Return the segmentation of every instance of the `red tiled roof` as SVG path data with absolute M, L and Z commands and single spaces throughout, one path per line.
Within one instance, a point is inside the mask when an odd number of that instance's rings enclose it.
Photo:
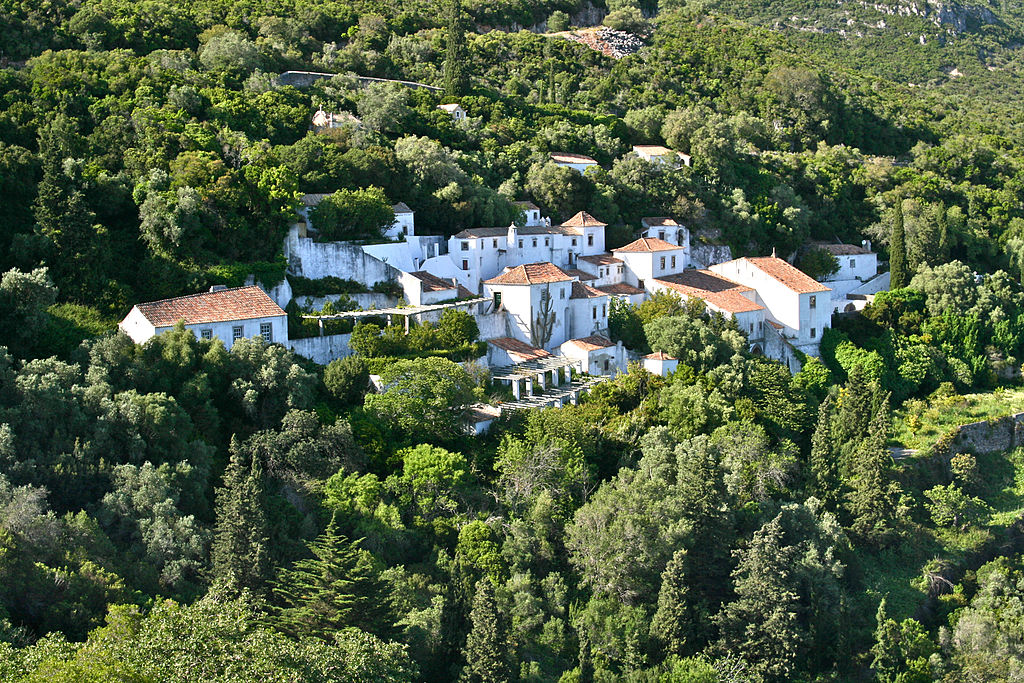
M 588 280 L 593 280 L 597 279 L 597 276 L 582 270 L 576 269 L 563 269 L 566 274 L 577 278 L 581 281 Z
M 552 354 L 545 350 L 531 346 L 523 341 L 510 337 L 501 337 L 488 340 L 488 343 L 506 351 L 512 357 L 520 361 L 534 360 L 551 356 Z
M 762 310 L 762 306 L 743 295 L 743 292 L 751 292 L 752 288 L 744 286 L 706 270 L 689 270 L 682 273 L 654 279 L 659 283 L 690 298 L 699 298 L 721 311 L 734 314 Z
M 150 323 L 157 327 L 171 326 L 182 320 L 187 324 L 225 322 L 287 315 L 259 286 L 247 286 L 243 287 L 202 293 L 157 301 L 136 304 L 136 307 Z
M 556 162 L 565 163 L 580 163 L 597 164 L 596 160 L 588 156 L 568 153 L 558 153 L 554 152 L 550 154 L 550 158 Z
M 645 217 L 641 219 L 641 224 L 647 227 L 683 227 L 676 221 L 669 217 Z
M 628 253 L 641 252 L 651 252 L 684 249 L 681 247 L 656 238 L 640 238 L 629 244 L 612 250 L 615 253 L 624 252 Z
M 450 103 L 438 105 L 438 108 L 444 110 L 448 112 L 453 112 L 462 107 L 457 103 Z
M 664 361 L 669 360 L 679 360 L 661 351 L 659 351 L 647 355 L 642 358 L 647 359 Z
M 601 291 L 610 295 L 637 295 L 644 294 L 645 290 L 623 283 L 617 283 L 615 284 L 607 285 L 596 287 Z
M 750 257 L 742 259 L 747 261 L 766 274 L 791 290 L 798 293 L 826 292 L 831 290 L 782 259 L 770 256 L 768 257 Z
M 517 285 L 527 285 L 558 282 L 571 281 L 572 277 L 550 262 L 540 262 L 518 266 L 484 282 L 486 284 Z
M 403 202 L 399 202 L 392 207 L 394 214 L 410 213 L 414 212 Z
M 580 211 L 569 219 L 563 222 L 561 226 L 568 227 L 603 227 L 607 225 L 606 223 L 600 221 L 585 211 Z
M 460 283 L 457 287 L 457 299 L 464 299 L 477 298 L 478 295 L 472 292 L 463 286 Z
M 676 152 L 666 147 L 657 145 L 634 145 L 632 149 L 634 152 L 647 154 L 653 156 L 661 156 L 667 154 L 672 154 Z
M 539 210 L 538 206 L 532 202 L 527 200 L 517 201 L 513 202 L 514 205 L 524 210 Z
M 592 335 L 587 337 L 570 340 L 566 343 L 572 344 L 586 351 L 596 350 L 610 347 L 616 344 L 609 339 L 601 335 Z
M 486 237 L 491 237 L 506 236 L 510 228 L 492 227 L 482 227 L 480 228 L 472 228 L 466 229 L 453 236 L 458 239 L 466 239 Z
M 827 251 L 836 256 L 858 255 L 869 254 L 872 252 L 858 245 L 846 244 L 821 244 L 816 246 Z
M 426 271 L 417 271 L 408 273 L 422 282 L 422 290 L 426 292 L 439 291 L 456 289 L 456 284 L 451 280 L 444 279 L 436 276 Z
M 604 297 L 609 295 L 595 288 L 580 282 L 575 281 L 572 283 L 570 299 L 578 299 Z
M 616 258 L 610 254 L 597 254 L 599 255 L 581 256 L 578 259 L 597 265 L 611 265 L 624 263 L 621 259 Z

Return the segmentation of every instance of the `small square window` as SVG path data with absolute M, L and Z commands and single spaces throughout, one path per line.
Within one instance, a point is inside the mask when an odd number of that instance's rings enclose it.
M 202 339 L 208 339 L 206 340 L 212 339 L 212 330 L 210 329 L 205 329 L 201 330 L 200 335 Z
M 240 326 L 233 326 L 232 331 L 232 340 L 236 341 L 243 338 L 244 334 L 243 326 L 239 325 Z
M 572 238 L 571 242 L 571 246 L 575 247 L 576 245 L 577 247 L 577 242 L 576 238 Z
M 812 338 L 816 338 L 816 328 L 813 328 L 813 326 L 810 330 L 810 337 Z
M 663 232 L 659 232 L 658 235 L 658 239 L 663 240 L 665 239 L 665 233 Z
M 461 244 L 461 250 L 465 251 L 469 250 L 469 242 L 467 241 L 462 241 Z
M 269 343 L 273 341 L 272 336 L 272 322 L 260 323 L 260 334 L 265 341 Z
M 813 309 L 816 308 L 816 296 L 812 294 L 809 298 L 809 307 Z

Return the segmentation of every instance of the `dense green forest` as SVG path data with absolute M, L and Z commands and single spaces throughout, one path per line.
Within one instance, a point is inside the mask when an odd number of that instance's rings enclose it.
M 1014 1 L 935 7 L 918 16 L 897 3 L 564 0 L 365 1 L 0 0 L 0 631 L 0 679 L 7 681 L 901 681 L 1014 681 L 1024 676 L 1024 451 L 947 457 L 949 426 L 981 404 L 990 416 L 1011 412 L 1024 351 L 1024 120 L 1020 108 L 1024 10 Z M 643 216 L 674 215 L 700 240 L 728 244 L 736 254 L 778 253 L 811 264 L 810 241 L 870 239 L 892 265 L 894 286 L 856 318 L 838 318 L 800 374 L 753 355 L 736 326 L 668 296 L 613 309 L 609 331 L 635 351 L 662 350 L 682 360 L 667 380 L 633 367 L 576 406 L 505 416 L 481 439 L 460 429 L 466 407 L 495 393 L 484 369 L 454 362 L 475 355 L 476 327 L 453 315 L 437 326 L 356 327 L 356 356 L 319 367 L 257 338 L 225 347 L 179 328 L 139 346 L 113 329 L 132 304 L 256 277 L 271 285 L 285 276 L 280 244 L 302 193 L 340 191 L 370 206 L 404 202 L 417 212 L 417 230 L 440 235 L 515 220 L 514 200 L 531 199 L 557 221 L 584 209 L 609 223 L 609 247 L 627 242 Z M 617 60 L 545 32 L 589 18 L 644 35 L 641 51 Z M 665 144 L 693 156 L 693 167 L 653 166 L 627 153 L 640 143 Z M 550 164 L 551 150 L 591 155 L 602 164 L 584 175 Z M 309 130 L 315 109 L 354 115 L 353 125 L 319 135 Z M 289 68 L 338 74 L 303 88 L 281 86 L 275 76 Z M 443 87 L 446 93 L 358 83 L 357 75 L 411 80 Z M 436 105 L 458 101 L 470 117 L 458 125 Z M 897 463 L 887 448 L 898 441 L 920 449 Z M 371 370 L 389 389 L 366 394 Z

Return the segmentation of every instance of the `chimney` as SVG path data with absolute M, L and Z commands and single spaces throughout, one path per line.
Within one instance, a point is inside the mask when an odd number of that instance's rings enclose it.
M 229 288 L 225 285 L 221 284 L 217 284 L 210 287 L 209 292 L 213 293 L 214 292 L 218 292 L 227 290 Z
M 772 258 L 776 258 L 777 257 L 776 253 L 776 249 L 773 245 L 773 247 L 771 255 Z

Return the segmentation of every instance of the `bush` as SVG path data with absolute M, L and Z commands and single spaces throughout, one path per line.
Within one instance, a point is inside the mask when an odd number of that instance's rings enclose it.
M 369 291 L 364 284 L 353 280 L 329 276 L 317 279 L 312 279 L 296 276 L 289 276 L 288 280 L 291 286 L 294 297 L 305 296 L 319 297 L 332 294 L 351 293 L 365 293 Z
M 569 17 L 565 12 L 559 11 L 554 11 L 549 17 L 547 23 L 547 28 L 549 32 L 558 32 L 567 30 L 569 27 Z
M 394 223 L 394 213 L 391 205 L 382 189 L 375 187 L 354 190 L 340 190 L 325 198 L 314 208 L 310 211 L 310 219 L 317 233 L 316 237 L 317 241 L 378 239 Z
M 366 361 L 362 358 L 354 356 L 344 358 L 330 362 L 325 369 L 323 380 L 326 387 L 330 394 L 344 404 L 349 405 L 361 404 L 368 386 L 369 378 Z
M 604 25 L 612 29 L 637 34 L 644 35 L 648 33 L 650 27 L 639 9 L 635 7 L 623 7 L 607 15 L 604 20 Z

